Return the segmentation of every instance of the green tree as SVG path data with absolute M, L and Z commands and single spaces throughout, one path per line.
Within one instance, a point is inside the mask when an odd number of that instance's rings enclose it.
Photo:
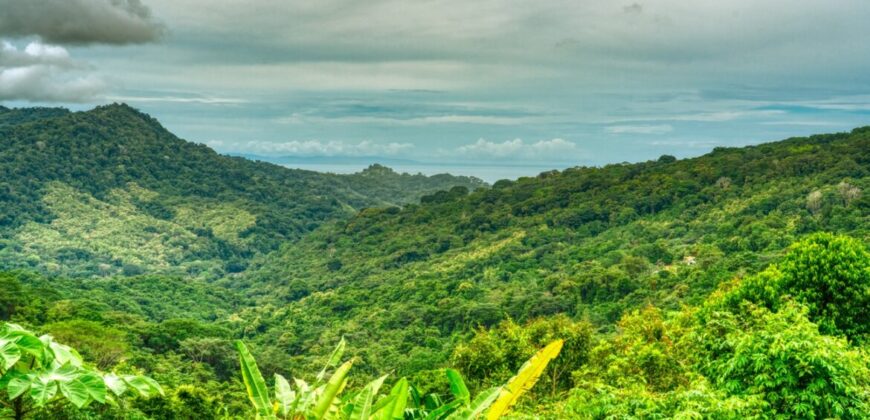
M 807 319 L 807 308 L 793 302 L 785 302 L 778 312 L 748 304 L 748 316 L 741 316 L 726 312 L 714 312 L 706 316 L 705 321 L 696 331 L 700 346 L 695 353 L 699 369 L 719 387 L 731 395 L 764 400 L 766 413 L 775 413 L 792 418 L 827 418 L 862 419 L 870 410 L 870 372 L 865 351 L 850 346 L 844 338 L 822 335 L 817 325 Z
M 130 346 L 127 340 L 127 334 L 120 330 L 93 321 L 76 319 L 49 324 L 43 327 L 45 331 L 51 334 L 56 338 L 73 346 L 88 360 L 92 360 L 99 369 L 108 369 L 113 367 L 122 360 L 129 350 Z
M 544 373 L 550 396 L 555 396 L 558 391 L 570 389 L 571 383 L 571 372 L 577 369 L 586 362 L 591 344 L 592 328 L 587 322 L 576 322 L 563 314 L 546 318 L 536 318 L 522 326 L 511 320 L 504 321 L 494 328 L 478 330 L 470 340 L 457 346 L 454 351 L 451 360 L 454 366 L 466 373 L 476 387 L 485 387 L 504 382 L 514 372 L 520 368 L 521 363 L 533 355 L 539 349 L 556 340 L 563 340 L 564 344 L 558 357 L 548 364 L 547 369 Z
M 795 244 L 779 264 L 771 267 L 758 275 L 747 278 L 734 290 L 726 295 L 722 302 L 732 310 L 736 310 L 744 300 L 764 305 L 774 310 L 779 307 L 785 295 L 808 307 L 808 318 L 819 325 L 820 331 L 826 334 L 841 334 L 857 342 L 866 342 L 870 331 L 870 281 L 870 254 L 863 243 L 849 237 L 819 232 Z
M 0 273 L 0 299 L 0 320 L 8 320 L 14 316 L 20 307 L 26 304 L 26 298 L 23 287 L 15 275 L 11 273 Z

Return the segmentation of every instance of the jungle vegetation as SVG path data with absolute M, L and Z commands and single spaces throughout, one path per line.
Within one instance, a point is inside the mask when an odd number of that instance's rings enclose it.
M 498 406 L 505 418 L 864 418 L 870 410 L 870 253 L 870 180 L 870 128 L 737 148 L 718 148 L 701 157 L 575 168 L 486 185 L 472 178 L 401 175 L 379 165 L 352 176 L 319 174 L 218 155 L 206 147 L 179 140 L 146 115 L 120 104 L 74 114 L 62 109 L 0 109 L 0 332 L 0 418 L 392 418 L 485 418 Z M 506 404 L 503 395 L 520 376 L 531 380 Z M 542 363 L 541 352 L 555 342 L 560 348 Z M 126 383 L 125 392 L 115 393 L 110 383 Z

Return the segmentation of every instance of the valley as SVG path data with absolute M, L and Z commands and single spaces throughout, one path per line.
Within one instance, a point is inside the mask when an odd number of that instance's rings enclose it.
M 151 390 L 114 406 L 83 405 L 82 414 L 112 418 L 252 418 L 249 376 L 240 377 L 235 340 L 245 342 L 270 386 L 278 386 L 278 378 L 312 378 L 325 364 L 333 372 L 336 344 L 353 363 L 347 389 L 379 395 L 371 381 L 386 373 L 388 387 L 408 386 L 445 404 L 463 399 L 445 368 L 456 368 L 473 395 L 484 394 L 523 369 L 521 365 L 554 340 L 562 340 L 561 352 L 509 415 L 518 418 L 768 417 L 774 412 L 796 417 L 860 418 L 870 410 L 867 331 L 870 282 L 870 127 L 739 148 L 717 148 L 700 157 L 680 160 L 667 155 L 653 161 L 573 168 L 489 184 L 471 176 L 401 174 L 379 164 L 348 175 L 324 174 L 223 155 L 172 135 L 155 119 L 128 106 L 114 104 L 79 113 L 53 108 L 0 109 L 0 319 L 51 335 L 78 350 L 84 361 L 104 370 L 146 375 L 161 386 L 162 397 Z M 28 415 L 77 418 L 70 406 L 34 404 Z M 403 418 L 423 418 L 436 410 L 418 401 L 417 411 L 404 411 Z M 280 418 L 309 418 L 287 410 Z M 457 404 L 443 415 L 461 415 Z

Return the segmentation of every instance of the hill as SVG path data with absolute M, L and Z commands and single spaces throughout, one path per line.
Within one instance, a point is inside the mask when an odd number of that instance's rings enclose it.
M 845 233 L 866 241 L 870 235 L 870 127 L 846 133 L 799 138 L 744 148 L 719 148 L 700 158 L 678 160 L 666 155 L 655 161 L 548 172 L 532 178 L 497 182 L 491 189 L 469 193 L 460 189 L 424 196 L 421 204 L 397 208 L 364 210 L 349 220 L 331 224 L 261 260 L 244 278 L 259 303 L 245 317 L 265 333 L 258 338 L 265 345 L 292 349 L 293 354 L 318 354 L 344 335 L 376 372 L 393 367 L 404 373 L 446 364 L 455 345 L 477 327 L 492 327 L 507 319 L 519 321 L 562 314 L 590 321 L 599 331 L 611 331 L 624 312 L 650 304 L 669 310 L 700 302 L 723 281 L 758 271 L 778 258 L 790 244 L 816 231 Z
M 379 165 L 350 176 L 318 174 L 218 155 L 209 149 L 175 139 L 151 119 L 122 105 L 83 112 L 14 110 L 2 132 L 4 182 L 2 263 L 26 269 L 0 273 L 0 318 L 78 348 L 90 368 L 149 375 L 166 389 L 165 395 L 123 400 L 120 405 L 73 408 L 75 394 L 56 392 L 56 404 L 37 405 L 41 394 L 0 392 L 0 418 L 23 406 L 36 418 L 253 418 L 249 400 L 269 411 L 272 399 L 305 401 L 331 372 L 352 370 L 340 401 L 328 407 L 337 419 L 355 411 L 349 404 L 370 397 L 374 408 L 405 400 L 409 419 L 457 410 L 506 381 L 543 347 L 561 340 L 559 355 L 541 369 L 542 376 L 513 409 L 510 418 L 865 418 L 870 404 L 868 359 L 870 291 L 870 128 L 739 148 L 718 148 L 703 157 L 681 160 L 665 155 L 655 161 L 553 171 L 472 191 L 476 182 L 434 189 L 452 180 L 399 174 Z M 238 339 L 249 349 L 272 390 L 250 400 L 239 375 Z M 0 340 L 9 337 L 0 356 L 19 373 L 32 369 L 17 356 L 28 351 L 19 326 L 0 323 Z M 434 188 L 415 204 L 393 205 L 415 195 L 411 188 Z M 22 390 L 22 376 L 17 374 L 16 380 L 0 381 L 0 390 Z M 346 340 L 347 363 L 336 369 L 342 353 L 330 351 Z M 317 384 L 309 388 L 301 381 L 281 383 L 275 373 Z
M 59 108 L 1 109 L 0 114 L 0 262 L 5 268 L 29 268 L 49 273 L 81 276 L 167 272 L 212 278 L 243 271 L 252 257 L 275 249 L 282 243 L 295 240 L 328 221 L 345 219 L 360 209 L 373 206 L 399 206 L 417 201 L 421 195 L 456 186 L 474 189 L 486 186 L 479 179 L 446 175 L 431 177 L 398 174 L 379 165 L 356 175 L 334 175 L 287 169 L 276 165 L 220 155 L 207 147 L 178 139 L 154 119 L 126 105 L 108 105 L 85 112 L 72 112 Z

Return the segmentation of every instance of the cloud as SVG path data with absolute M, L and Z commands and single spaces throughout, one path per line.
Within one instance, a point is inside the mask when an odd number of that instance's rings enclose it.
M 60 46 L 46 45 L 39 42 L 31 42 L 23 49 L 19 49 L 10 43 L 3 40 L 0 44 L 0 100 L 52 101 L 69 102 L 82 102 L 94 99 L 106 88 L 105 83 L 98 77 L 86 73 L 82 74 L 83 67 L 71 59 L 66 49 Z
M 657 135 L 669 133 L 673 131 L 673 126 L 666 124 L 660 125 L 623 125 L 609 126 L 605 128 L 605 132 L 611 134 L 636 134 Z
M 474 143 L 458 147 L 455 151 L 455 157 L 490 160 L 495 160 L 509 158 L 514 158 L 536 160 L 569 160 L 577 156 L 580 150 L 575 143 L 559 138 L 549 140 L 541 140 L 534 143 L 526 143 L 520 138 L 499 143 L 481 139 Z
M 188 96 L 166 95 L 160 96 L 107 96 L 105 99 L 109 101 L 131 103 L 189 103 L 215 105 L 231 105 L 248 103 L 249 101 L 245 99 L 224 97 L 202 96 Z
M 0 37 L 39 39 L 20 49 L 8 41 L 0 39 L 0 100 L 21 100 L 35 102 L 85 102 L 98 99 L 108 87 L 106 82 L 89 67 L 73 60 L 64 45 L 112 44 L 117 45 L 143 43 L 157 40 L 165 29 L 152 19 L 150 10 L 139 0 L 0 0 Z
M 406 117 L 378 116 L 341 116 L 331 117 L 309 116 L 295 113 L 287 117 L 281 117 L 274 121 L 286 124 L 373 124 L 407 126 L 419 126 L 441 124 L 464 124 L 487 125 L 519 125 L 540 122 L 542 118 L 517 116 L 479 115 L 462 115 L 456 114 Z
M 37 42 L 33 42 L 27 45 L 23 50 L 19 50 L 16 46 L 6 41 L 0 41 L 0 67 L 15 67 L 33 65 L 54 65 L 64 67 L 69 67 L 73 65 L 72 61 L 69 54 L 65 48 L 57 46 L 47 45 Z
M 340 157 L 394 156 L 414 148 L 412 144 L 395 142 L 383 144 L 366 140 L 355 143 L 349 143 L 338 141 L 307 140 L 303 141 L 273 142 L 254 141 L 238 144 L 232 144 L 233 152 L 256 153 L 260 154 L 314 157 L 315 156 Z M 222 141 L 213 141 L 206 144 L 217 149 L 225 149 L 228 145 Z
M 623 7 L 623 12 L 627 14 L 641 14 L 643 11 L 643 7 L 641 4 L 637 3 L 632 3 L 634 4 L 628 5 Z
M 155 41 L 163 34 L 164 28 L 152 19 L 150 10 L 138 0 L 0 0 L 0 35 L 8 38 L 36 36 L 48 43 L 81 45 L 90 44 L 135 44 Z
M 763 118 L 779 116 L 786 114 L 786 111 L 775 109 L 752 109 L 748 110 L 731 110 L 700 113 L 690 113 L 666 115 L 641 115 L 630 117 L 616 119 L 612 119 L 608 122 L 612 123 L 621 122 L 656 122 L 660 121 L 681 122 L 727 122 L 740 119 Z M 663 128 L 670 125 L 655 125 L 649 126 L 646 125 L 642 126 L 623 126 L 626 127 L 659 127 Z

